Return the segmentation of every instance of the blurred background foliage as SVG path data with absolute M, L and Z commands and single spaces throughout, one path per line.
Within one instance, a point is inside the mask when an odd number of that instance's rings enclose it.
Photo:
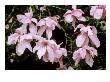
M 58 20 L 61 27 L 61 29 L 57 28 L 53 31 L 53 34 L 52 39 L 54 39 L 57 43 L 58 44 L 62 42 L 63 42 L 62 47 L 65 47 L 68 51 L 68 56 L 63 59 L 64 60 L 64 64 L 68 67 L 69 66 L 73 67 L 76 70 L 102 70 L 106 69 L 106 31 L 105 27 L 106 29 L 105 23 L 106 25 L 106 19 L 102 19 L 98 20 L 94 19 L 90 16 L 90 6 L 86 5 L 79 5 L 76 7 L 82 9 L 85 13 L 84 15 L 87 19 L 89 21 L 83 22 L 78 21 L 76 24 L 76 25 L 80 23 L 80 24 L 96 26 L 96 27 L 98 31 L 98 38 L 99 38 L 101 42 L 101 46 L 98 49 L 98 56 L 94 58 L 94 64 L 92 68 L 89 67 L 83 60 L 76 66 L 74 66 L 74 62 L 72 58 L 73 51 L 77 49 L 75 42 L 75 39 L 78 33 L 74 33 L 74 29 L 71 24 L 70 24 L 66 22 L 65 21 L 63 16 L 66 11 L 73 8 L 70 6 L 64 5 L 58 6 L 54 5 L 48 6 L 49 5 L 43 6 L 45 5 L 38 5 L 40 6 L 33 5 L 28 6 L 28 5 L 23 6 L 21 5 L 6 5 L 5 8 L 5 68 L 6 70 L 11 69 L 31 69 L 39 69 L 44 70 L 42 69 L 49 70 L 54 70 L 59 67 L 59 64 L 57 63 L 53 63 L 55 64 L 49 63 L 51 62 L 46 63 L 43 61 L 38 59 L 36 52 L 35 54 L 34 54 L 25 49 L 25 53 L 21 56 L 17 56 L 16 53 L 16 45 L 7 45 L 7 39 L 10 34 L 15 32 L 15 29 L 21 26 L 21 23 L 18 22 L 16 16 L 16 15 L 20 14 L 24 14 L 24 13 L 28 12 L 29 8 L 31 6 L 31 7 L 33 11 L 33 17 L 34 17 L 39 20 L 42 18 L 49 16 L 58 16 L 59 18 L 59 20 Z

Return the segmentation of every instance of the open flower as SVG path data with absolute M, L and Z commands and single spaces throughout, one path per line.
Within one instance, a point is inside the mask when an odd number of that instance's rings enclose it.
M 75 21 L 77 20 L 75 19 L 82 21 L 86 21 L 85 17 L 84 17 L 81 15 L 85 13 L 80 9 L 72 9 L 74 10 L 69 10 L 64 14 L 65 20 L 69 23 Z
M 54 30 L 56 25 L 57 27 L 58 25 L 57 17 L 47 17 L 42 19 L 36 24 L 41 27 L 40 28 L 38 31 L 38 34 L 41 35 L 43 34 L 46 29 L 46 34 L 49 40 L 52 36 L 52 30 Z
M 44 58 L 42 59 L 46 62 L 50 61 L 51 62 L 56 62 L 56 60 L 57 60 L 63 55 L 67 56 L 65 55 L 67 55 L 66 49 L 58 47 L 60 46 L 58 45 L 57 45 L 55 41 L 51 40 L 42 39 L 40 40 L 35 44 L 37 45 L 33 48 L 33 52 L 36 52 L 34 51 L 38 50 L 37 53 L 37 54 L 40 60 L 42 56 Z
M 25 15 L 17 15 L 17 20 L 22 23 L 23 23 L 24 27 L 25 25 L 24 29 L 25 28 L 29 25 L 29 29 L 30 33 L 37 34 L 37 20 L 38 19 L 32 18 L 33 14 L 31 7 L 30 10 L 27 14 L 26 12 Z M 35 23 L 36 25 L 32 24 Z M 27 30 L 26 28 L 25 30 Z
M 85 59 L 86 63 L 91 67 L 92 67 L 94 61 L 93 60 L 94 56 L 97 56 L 97 50 L 95 48 L 87 46 L 83 46 L 85 47 L 80 48 L 76 51 L 73 53 L 73 60 L 75 61 L 75 65 L 77 65 L 81 59 Z
M 88 45 L 89 41 L 89 38 L 93 44 L 98 48 L 100 46 L 100 42 L 97 36 L 97 31 L 95 27 L 93 26 L 88 26 L 86 27 L 82 24 L 80 24 L 76 27 L 75 32 L 79 27 L 80 29 L 80 33 L 77 37 L 76 39 L 76 43 L 77 47 L 81 47 L 85 45 Z
M 97 19 L 105 18 L 106 12 L 106 6 L 104 5 L 99 5 L 95 6 L 91 6 L 90 15 Z
M 17 28 L 14 34 L 12 34 L 9 36 L 8 37 L 8 42 L 6 42 L 10 45 L 13 44 L 17 44 L 16 48 L 16 52 L 18 56 L 21 56 L 24 52 L 26 48 L 30 50 L 32 53 L 32 48 L 30 44 L 30 42 L 34 39 L 39 40 L 43 37 L 38 36 L 40 35 L 30 34 L 32 33 L 25 34 L 25 31 L 23 27 L 19 27 L 21 28 Z

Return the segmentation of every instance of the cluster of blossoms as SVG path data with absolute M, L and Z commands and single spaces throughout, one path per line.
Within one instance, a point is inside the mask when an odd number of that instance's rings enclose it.
M 14 44 L 16 44 L 16 52 L 18 56 L 21 56 L 24 52 L 26 48 L 31 52 L 34 53 L 37 51 L 38 58 L 41 59 L 46 62 L 53 62 L 51 63 L 58 62 L 60 65 L 60 67 L 56 69 L 67 69 L 65 65 L 63 64 L 63 60 L 62 60 L 64 56 L 67 56 L 67 51 L 65 48 L 61 48 L 60 45 L 62 44 L 58 44 L 53 40 L 51 39 L 52 35 L 52 31 L 56 29 L 54 28 L 59 26 L 58 21 L 58 17 L 54 16 L 55 17 L 50 17 L 50 16 L 39 20 L 39 21 L 35 18 L 33 18 L 33 13 L 31 7 L 29 11 L 30 12 L 23 14 L 25 15 L 17 15 L 17 20 L 21 23 L 22 23 L 21 27 L 17 28 L 15 31 L 15 33 L 11 34 L 8 37 L 8 42 L 7 42 L 9 45 Z M 80 35 L 79 33 L 76 39 L 76 44 L 79 49 L 74 52 L 73 55 L 73 60 L 75 61 L 75 65 L 77 65 L 81 59 L 85 59 L 86 62 L 91 68 L 93 64 L 93 60 L 94 56 L 97 56 L 97 51 L 94 47 L 90 47 L 89 43 L 92 42 L 90 43 L 94 45 L 98 48 L 100 46 L 100 42 L 97 36 L 97 31 L 95 27 L 96 26 L 84 26 L 83 24 L 79 24 L 76 28 L 74 24 L 75 29 L 74 32 L 76 32 L 78 28 L 79 30 L 80 28 Z M 83 16 L 84 12 L 80 9 L 73 8 L 73 10 L 68 10 L 64 15 L 65 21 L 67 21 L 69 23 L 74 22 L 79 20 L 82 21 L 86 21 L 86 18 Z M 105 11 L 105 6 L 92 6 L 90 11 L 90 15 L 97 19 L 104 17 Z M 33 47 L 32 48 L 31 43 L 34 39 L 35 43 L 37 44 Z M 47 35 L 46 36 L 46 38 L 43 37 L 43 34 Z
M 82 21 L 86 21 L 86 19 L 87 18 L 83 17 L 84 12 L 80 9 L 75 9 L 77 8 L 73 6 L 73 8 L 72 6 L 73 10 L 68 10 L 64 15 L 65 19 L 68 23 L 72 22 L 72 26 L 74 26 L 75 28 L 74 31 L 75 32 L 76 32 L 78 28 L 80 31 L 80 35 L 79 33 L 76 39 L 76 44 L 78 48 L 79 46 L 79 49 L 74 52 L 73 55 L 73 60 L 75 61 L 75 65 L 77 65 L 81 59 L 85 59 L 86 63 L 91 67 L 93 66 L 93 62 L 95 62 L 93 60 L 94 56 L 97 56 L 97 51 L 94 47 L 90 47 L 89 43 L 92 42 L 90 43 L 94 45 L 98 48 L 100 46 L 100 42 L 97 36 L 97 28 L 96 30 L 95 26 L 85 26 L 82 24 L 77 25 L 77 26 L 76 28 L 75 25 L 75 23 L 76 19 Z M 105 17 L 106 11 L 105 7 L 106 9 L 105 5 L 99 5 L 97 6 L 91 6 L 90 15 L 94 17 L 96 19 L 106 18 Z
M 16 48 L 16 52 L 18 56 L 21 56 L 24 52 L 26 48 L 32 52 L 35 53 L 37 51 L 38 58 L 41 59 L 41 58 L 46 62 L 50 61 L 50 62 L 54 63 L 52 62 L 59 62 L 60 66 L 60 68 L 64 68 L 62 59 L 63 55 L 66 56 L 67 56 L 67 50 L 65 48 L 61 48 L 60 45 L 62 44 L 57 45 L 57 43 L 53 40 L 51 40 L 52 34 L 52 30 L 54 30 L 57 25 L 58 27 L 58 24 L 57 17 L 48 17 L 41 19 L 38 23 L 37 19 L 33 18 L 32 19 L 33 14 L 32 10 L 30 7 L 30 11 L 24 15 L 17 15 L 17 19 L 21 24 L 22 22 L 22 26 L 21 27 L 16 29 L 15 33 L 10 35 L 9 37 L 8 35 L 8 43 L 9 45 L 13 44 L 17 44 Z M 33 49 L 30 43 L 34 40 L 36 40 L 36 46 L 33 47 Z M 41 37 L 46 30 L 46 34 L 47 38 Z

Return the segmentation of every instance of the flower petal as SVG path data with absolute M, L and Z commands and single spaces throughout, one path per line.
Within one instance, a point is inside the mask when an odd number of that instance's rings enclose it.
M 52 36 L 52 30 L 50 29 L 46 29 L 46 34 L 49 40 Z
M 89 54 L 87 55 L 86 56 L 85 60 L 87 64 L 91 67 L 93 66 L 93 62 L 94 62 L 91 56 Z
M 21 56 L 24 52 L 24 51 L 27 47 L 32 53 L 32 48 L 29 42 L 25 41 L 21 41 L 23 42 L 19 42 L 16 47 L 16 52 L 18 56 Z
M 95 13 L 94 14 L 94 18 L 99 19 L 101 18 L 103 13 L 103 9 L 96 9 Z
M 31 23 L 30 25 L 29 23 L 29 29 L 30 33 L 35 34 L 37 34 L 37 26 L 35 26 L 35 25 Z
M 83 60 L 85 58 L 86 54 L 86 49 L 84 48 L 80 48 L 80 55 L 82 58 Z
M 49 57 L 50 62 L 53 62 L 55 57 L 54 54 L 54 53 L 51 47 L 49 46 L 47 46 L 48 57 Z
M 81 47 L 84 43 L 86 39 L 86 36 L 83 34 L 79 34 L 76 39 L 76 43 L 77 47 Z
M 100 46 L 100 42 L 97 36 L 98 35 L 93 34 L 95 35 L 89 35 L 89 37 L 93 44 L 98 48 Z
M 39 58 L 40 60 L 41 58 L 41 57 L 45 55 L 46 51 L 46 47 L 40 47 L 38 50 L 37 54 Z
M 77 18 L 77 19 L 81 21 L 86 21 L 86 18 L 82 16 Z
M 71 14 L 69 14 L 65 16 L 65 21 L 69 23 L 73 21 L 73 18 Z

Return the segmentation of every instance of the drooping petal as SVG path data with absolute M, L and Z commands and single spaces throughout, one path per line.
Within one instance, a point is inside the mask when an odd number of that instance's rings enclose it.
M 94 18 L 99 19 L 101 19 L 103 13 L 103 9 L 97 9 L 94 14 Z
M 85 58 L 86 54 L 86 49 L 84 48 L 80 48 L 80 55 L 82 58 L 83 60 Z
M 43 61 L 48 62 L 49 61 L 48 56 L 48 54 L 47 51 L 43 57 Z
M 55 55 L 52 48 L 49 46 L 47 46 L 48 57 L 49 57 L 50 62 L 53 62 L 55 57 L 54 55 Z
M 77 47 L 81 47 L 84 43 L 86 39 L 86 36 L 83 34 L 79 34 L 76 39 L 76 43 Z
M 69 14 L 65 16 L 65 21 L 69 23 L 73 21 L 73 18 L 71 14 Z
M 9 37 L 8 35 L 8 40 L 7 44 L 11 45 L 12 44 L 16 44 L 16 42 L 17 42 L 19 38 L 19 34 L 15 33 L 13 35 L 12 33 Z
M 91 56 L 89 54 L 87 55 L 86 56 L 85 60 L 87 64 L 91 67 L 93 66 L 93 62 L 94 62 Z
M 77 17 L 78 20 L 82 21 L 86 21 L 86 18 L 82 16 L 81 17 Z
M 32 48 L 29 42 L 27 41 L 21 41 L 23 42 L 19 42 L 16 47 L 16 52 L 18 56 L 21 56 L 24 52 L 27 47 L 32 53 Z
M 30 25 L 29 23 L 29 29 L 30 33 L 35 34 L 37 34 L 37 26 L 35 26 L 35 25 L 31 23 Z
M 31 12 L 27 13 L 25 13 L 26 17 L 31 19 L 33 15 L 33 13 Z
M 41 57 L 45 55 L 46 51 L 46 47 L 44 46 L 45 47 L 40 47 L 38 50 L 37 54 L 39 58 L 40 60 L 41 58 Z
M 80 9 L 77 9 L 72 11 L 72 15 L 73 15 L 78 18 L 79 17 L 83 16 L 81 15 L 85 13 Z
M 27 18 L 25 15 L 17 15 L 17 20 L 22 23 L 24 23 Z
M 62 50 L 62 55 L 67 56 L 67 50 L 64 48 L 60 48 L 61 52 Z
M 93 16 L 96 10 L 97 6 L 91 6 L 90 15 Z
M 89 35 L 89 37 L 93 44 L 98 48 L 100 46 L 100 42 L 97 36 L 98 35 L 93 34 L 95 35 Z
M 52 30 L 50 29 L 46 29 L 46 34 L 49 40 L 52 36 Z
M 43 47 L 41 46 L 40 46 L 38 42 L 36 42 L 36 46 L 33 48 L 33 52 L 34 54 L 37 49 L 38 51 L 40 47 Z

